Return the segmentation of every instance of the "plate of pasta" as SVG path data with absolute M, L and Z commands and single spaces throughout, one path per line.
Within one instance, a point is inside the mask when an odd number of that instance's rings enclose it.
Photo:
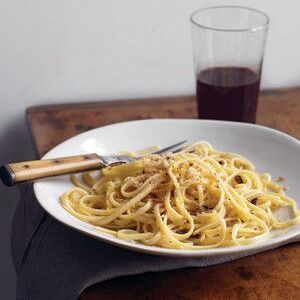
M 83 173 L 49 179 L 34 183 L 34 191 L 41 206 L 56 219 L 66 225 L 85 234 L 105 242 L 136 251 L 159 255 L 193 257 L 226 255 L 240 252 L 271 248 L 300 239 L 300 187 L 299 183 L 300 161 L 300 141 L 286 134 L 266 127 L 250 124 L 224 121 L 173 119 L 148 120 L 125 122 L 94 129 L 78 135 L 60 144 L 47 153 L 43 158 L 50 158 L 95 152 L 101 155 L 124 153 L 135 158 L 132 162 Z M 154 150 L 175 143 L 180 140 L 187 140 L 187 144 L 176 153 L 152 154 Z

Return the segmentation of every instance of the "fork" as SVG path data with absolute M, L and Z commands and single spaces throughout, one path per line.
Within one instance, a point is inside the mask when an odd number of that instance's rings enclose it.
M 69 174 L 105 168 L 107 166 L 127 163 L 141 158 L 142 157 L 132 157 L 121 155 L 113 155 L 101 156 L 95 153 L 87 154 L 50 159 L 19 162 L 7 164 L 0 167 L 0 177 L 3 183 L 7 186 L 12 186 L 19 183 L 23 183 L 56 176 Z M 176 149 L 187 141 L 182 141 L 180 142 L 151 153 L 152 154 L 161 154 L 181 149 Z

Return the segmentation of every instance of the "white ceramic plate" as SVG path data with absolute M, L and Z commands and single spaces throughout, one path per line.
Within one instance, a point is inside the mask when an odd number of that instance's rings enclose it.
M 117 153 L 123 150 L 135 150 L 158 144 L 163 147 L 184 140 L 191 142 L 203 140 L 210 142 L 216 149 L 240 153 L 250 159 L 260 172 L 269 171 L 275 179 L 278 175 L 285 177 L 290 188 L 287 194 L 297 200 L 300 207 L 300 142 L 291 136 L 269 128 L 248 124 L 232 122 L 200 120 L 170 119 L 158 119 L 154 120 L 134 121 L 115 124 L 92 130 L 76 136 L 62 143 L 47 153 L 43 158 L 50 158 L 96 152 L 101 155 Z M 59 201 L 60 195 L 72 188 L 68 175 L 38 182 L 34 184 L 34 191 L 41 206 L 53 217 L 67 226 L 105 242 L 133 250 L 159 255 L 193 257 L 226 255 L 245 251 L 265 249 L 286 243 L 300 238 L 300 224 L 294 226 L 284 230 L 273 231 L 266 240 L 245 246 L 234 246 L 203 250 L 179 250 L 148 246 L 128 241 L 121 240 L 108 234 L 97 231 L 89 224 L 77 219 L 62 208 Z

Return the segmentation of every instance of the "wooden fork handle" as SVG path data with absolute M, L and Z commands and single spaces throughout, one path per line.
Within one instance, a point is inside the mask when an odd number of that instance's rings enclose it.
M 80 172 L 97 169 L 104 167 L 103 163 L 101 161 L 100 157 L 96 154 L 85 154 L 87 155 L 82 155 L 58 158 L 56 159 L 39 160 L 22 162 L 13 163 L 1 166 L 0 169 L 0 177 L 3 183 L 8 186 L 11 186 L 18 183 L 22 183 L 55 176 Z

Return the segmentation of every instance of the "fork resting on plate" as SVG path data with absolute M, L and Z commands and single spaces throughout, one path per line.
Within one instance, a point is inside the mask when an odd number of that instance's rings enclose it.
M 118 164 L 127 163 L 140 158 L 131 157 L 122 155 L 113 155 L 101 156 L 95 153 L 87 154 L 50 159 L 19 162 L 7 164 L 0 167 L 0 178 L 5 185 L 10 186 L 20 183 L 23 183 L 33 181 L 40 179 L 86 171 L 100 169 L 111 165 Z M 178 147 L 185 143 L 187 141 L 182 141 L 154 152 L 150 154 L 160 154 L 170 152 L 176 152 L 175 150 L 179 151 Z

